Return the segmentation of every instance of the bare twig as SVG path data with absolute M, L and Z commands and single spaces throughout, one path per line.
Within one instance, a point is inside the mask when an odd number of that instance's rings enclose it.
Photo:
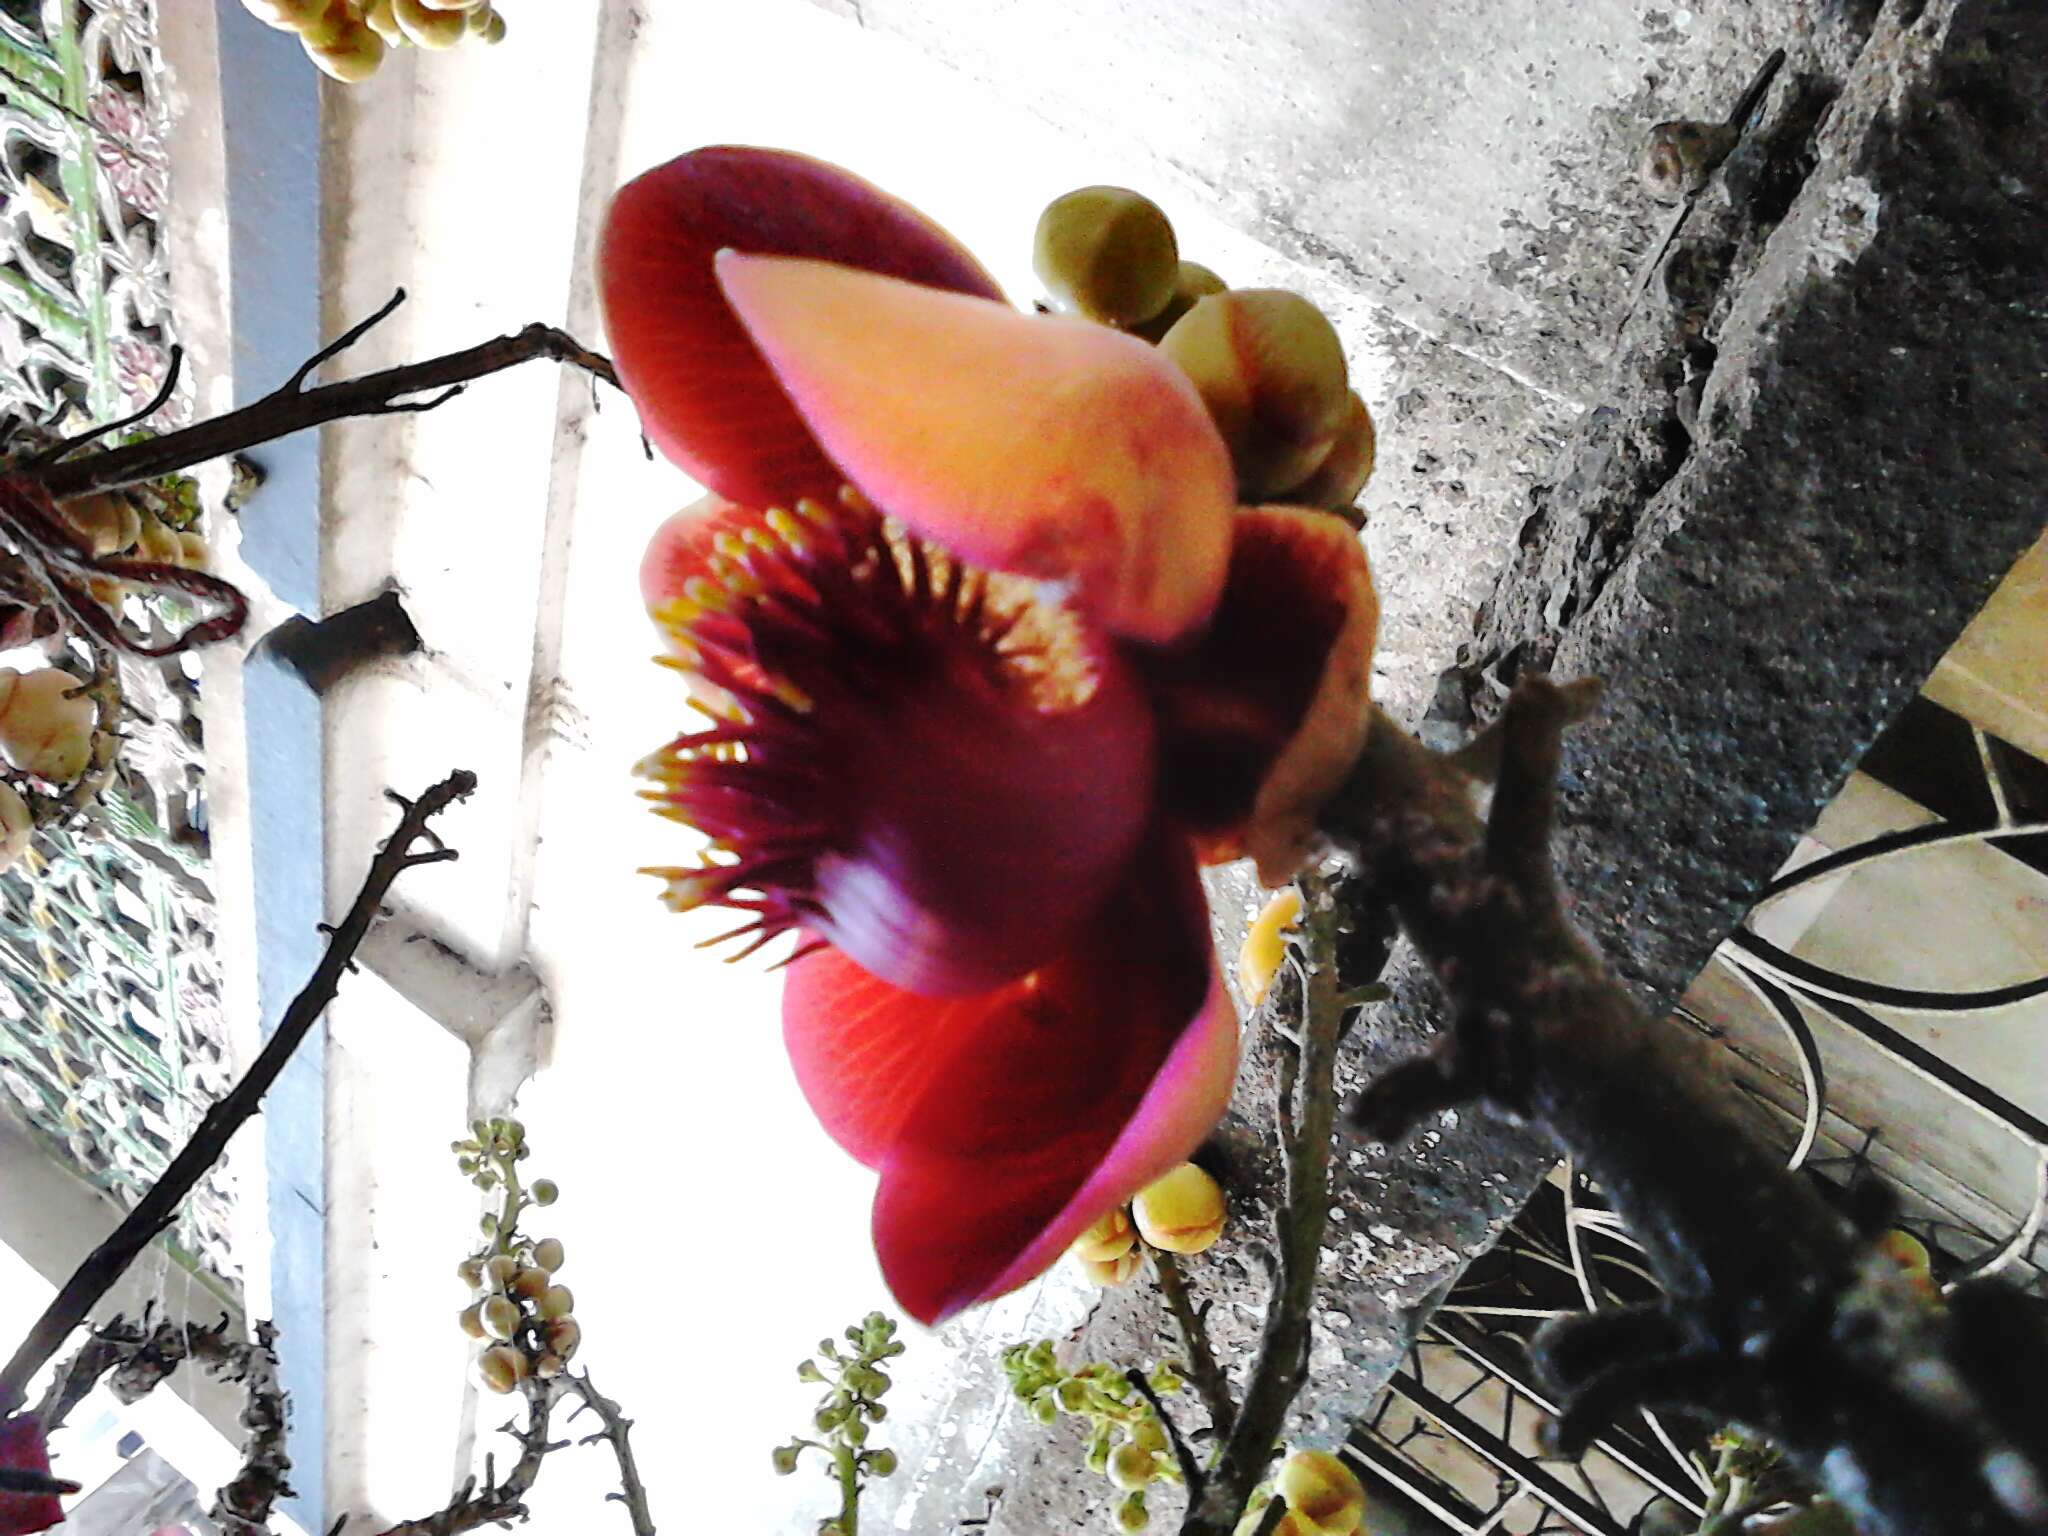
M 589 1411 L 596 1414 L 602 1425 L 601 1431 L 591 1439 L 603 1439 L 610 1444 L 618 1466 L 621 1488 L 607 1497 L 624 1505 L 636 1536 L 656 1536 L 656 1529 L 629 1439 L 632 1422 L 624 1418 L 618 1404 L 597 1390 L 587 1374 L 561 1378 Z
M 1199 1499 L 1205 1487 L 1205 1477 L 1198 1460 L 1170 1413 L 1141 1368 L 1131 1367 L 1126 1370 L 1125 1379 L 1140 1395 L 1154 1414 L 1174 1453 L 1191 1503 Z
M 25 461 L 23 467 L 28 468 L 60 460 L 76 449 L 103 436 L 146 421 L 169 402 L 174 394 L 182 369 L 184 354 L 182 346 L 174 344 L 170 349 L 164 381 L 148 404 L 128 416 L 90 427 L 59 441 Z
M 393 881 L 409 864 L 409 850 L 432 818 L 475 789 L 475 775 L 460 769 L 428 791 L 408 811 L 372 863 L 350 912 L 336 929 L 312 977 L 288 1007 L 273 1036 L 243 1079 L 209 1110 L 191 1139 L 111 1236 L 101 1243 L 69 1278 L 0 1373 L 0 1415 L 21 1407 L 29 1381 L 155 1237 L 169 1225 L 182 1201 L 222 1154 L 234 1134 L 259 1108 L 262 1098 L 335 994 L 342 972 L 367 934 Z
M 1287 1512 L 1286 1499 L 1276 1495 L 1263 1510 L 1260 1522 L 1255 1529 L 1254 1536 L 1275 1536 Z
M 1235 1422 L 1237 1408 L 1225 1373 L 1216 1359 L 1204 1322 L 1205 1309 L 1198 1311 L 1192 1303 L 1187 1284 L 1176 1257 L 1164 1249 L 1154 1249 L 1151 1254 L 1157 1284 L 1182 1337 L 1187 1356 L 1187 1374 L 1209 1414 L 1214 1432 L 1219 1438 L 1228 1436 Z
M 321 424 L 347 417 L 424 409 L 452 397 L 464 384 L 526 361 L 547 357 L 577 367 L 616 387 L 619 381 L 611 362 L 555 327 L 534 323 L 519 331 L 458 352 L 332 384 L 302 387 L 314 369 L 354 342 L 403 302 L 401 289 L 381 311 L 352 328 L 304 364 L 281 388 L 247 406 L 180 430 L 54 465 L 39 475 L 51 496 L 61 500 L 95 491 L 151 480 Z M 412 399 L 429 391 L 442 391 L 427 401 Z
M 1616 1415 L 1641 1407 L 1692 1410 L 1771 1441 L 1842 1504 L 1866 1536 L 1952 1531 L 2008 1536 L 2048 1531 L 2048 1425 L 2031 1385 L 2048 1371 L 2048 1330 L 2026 1299 L 1993 1281 L 1957 1286 L 1944 1310 L 1926 1306 L 1867 1239 L 1747 1129 L 1707 1043 L 1645 1015 L 1567 919 L 1547 849 L 1566 693 L 1548 680 L 1524 678 L 1509 701 L 1491 826 L 1480 825 L 1459 772 L 1381 718 L 1326 823 L 1387 898 L 1447 993 L 1454 1023 L 1432 1053 L 1389 1074 L 1360 1097 L 1353 1116 L 1370 1134 L 1391 1141 L 1431 1110 L 1476 1098 L 1543 1125 L 1602 1190 L 1641 1245 L 1667 1296 L 1654 1306 L 1609 1309 L 1547 1324 L 1531 1353 L 1562 1409 L 1558 1443 L 1570 1451 Z
M 494 1524 L 507 1524 L 528 1517 L 524 1501 L 535 1482 L 545 1457 L 561 1446 L 547 1438 L 553 1409 L 570 1388 L 567 1376 L 544 1381 L 529 1376 L 520 1389 L 528 1407 L 525 1428 L 516 1430 L 522 1453 L 502 1481 L 493 1477 L 480 1489 L 472 1478 L 449 1505 L 434 1514 L 388 1527 L 380 1536 L 456 1536 Z M 507 1423 L 503 1432 L 515 1433 L 514 1425 Z
M 1335 1116 L 1335 1064 L 1344 1009 L 1335 964 L 1338 915 L 1327 883 L 1304 881 L 1301 1050 L 1298 1071 L 1284 1071 L 1275 1111 L 1281 1134 L 1286 1191 L 1276 1218 L 1277 1266 L 1258 1353 L 1247 1383 L 1240 1412 L 1200 1498 L 1191 1500 L 1181 1536 L 1229 1536 L 1272 1459 L 1290 1408 L 1307 1378 L 1313 1300 L 1322 1238 L 1328 1215 L 1328 1176 Z M 1291 1103 L 1298 1082 L 1300 1106 Z

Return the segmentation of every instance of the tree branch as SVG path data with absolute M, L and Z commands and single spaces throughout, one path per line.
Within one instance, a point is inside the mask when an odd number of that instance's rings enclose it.
M 560 1378 L 587 1409 L 597 1415 L 603 1427 L 596 1437 L 609 1441 L 618 1465 L 621 1489 L 608 1497 L 624 1504 L 636 1536 L 656 1536 L 656 1531 L 629 1438 L 632 1423 L 623 1417 L 618 1404 L 598 1391 L 587 1373 Z
M 1866 1536 L 1952 1531 L 2008 1536 L 2048 1531 L 2048 1422 L 2033 1394 L 2048 1369 L 2048 1329 L 2031 1301 L 1992 1281 L 1958 1286 L 1944 1310 L 1928 1306 L 1810 1181 L 1750 1134 L 1707 1042 L 1644 1014 L 1568 920 L 1547 851 L 1559 733 L 1570 711 L 1568 693 L 1545 679 L 1524 679 L 1508 705 L 1492 827 L 1480 825 L 1461 772 L 1379 717 L 1347 787 L 1326 811 L 1325 824 L 1387 898 L 1448 996 L 1453 1024 L 1431 1053 L 1388 1074 L 1358 1099 L 1353 1117 L 1372 1134 L 1391 1141 L 1433 1108 L 1474 1098 L 1542 1124 L 1601 1189 L 1641 1245 L 1667 1297 L 1656 1308 L 1587 1314 L 1546 1325 L 1531 1353 L 1572 1429 L 1629 1407 L 1691 1408 L 1769 1439 L 1844 1505 Z M 1657 1359 L 1634 1358 L 1645 1337 L 1667 1341 Z
M 1191 1503 L 1199 1499 L 1205 1487 L 1205 1476 L 1197 1459 L 1174 1419 L 1142 1370 L 1136 1366 L 1126 1369 L 1125 1380 L 1136 1390 L 1155 1416 L 1174 1453 Z
M 459 386 L 529 360 L 547 358 L 573 365 L 618 388 L 619 380 L 611 362 L 557 328 L 537 323 L 462 351 L 373 373 L 358 379 L 304 388 L 310 372 L 357 340 L 404 301 L 402 288 L 385 307 L 322 349 L 277 390 L 248 406 L 170 433 L 51 465 L 36 474 L 52 498 L 60 500 L 157 478 L 312 427 L 348 417 L 427 408 L 450 398 Z M 399 403 L 432 389 L 444 392 L 431 402 Z
M 569 1378 L 560 1376 L 549 1380 L 528 1377 L 520 1387 L 527 1404 L 527 1423 L 517 1434 L 522 1453 L 502 1482 L 494 1479 L 479 1492 L 472 1478 L 448 1507 L 420 1519 L 403 1521 L 382 1531 L 379 1536 L 455 1536 L 493 1524 L 505 1524 L 528 1517 L 524 1499 L 534 1485 L 545 1457 L 560 1446 L 547 1438 L 553 1409 L 569 1389 Z M 514 1433 L 514 1425 L 507 1423 L 503 1432 Z
M 168 1226 L 185 1197 L 220 1157 L 237 1130 L 256 1113 L 266 1092 L 332 999 L 344 969 L 369 930 L 393 881 L 409 864 L 409 851 L 433 817 L 475 789 L 475 775 L 458 769 L 409 807 L 397 828 L 373 861 L 353 906 L 333 934 L 316 971 L 290 1005 L 249 1072 L 209 1110 L 190 1140 L 112 1235 L 102 1242 L 69 1278 L 0 1373 L 0 1416 L 14 1412 L 24 1402 L 28 1383 L 147 1246 Z
M 1241 1409 L 1200 1497 L 1191 1501 L 1181 1536 L 1230 1536 L 1270 1464 L 1291 1407 L 1307 1378 L 1313 1300 L 1328 1206 L 1328 1177 L 1335 1117 L 1335 1066 L 1344 1010 L 1336 968 L 1339 915 L 1329 886 L 1321 880 L 1304 880 L 1302 1011 L 1299 1072 L 1283 1072 L 1275 1109 L 1285 1173 L 1284 1199 L 1276 1216 L 1277 1262 L 1259 1350 L 1246 1385 Z M 1300 1107 L 1291 1102 L 1298 1083 Z
M 1187 1284 L 1175 1255 L 1161 1248 L 1150 1251 L 1157 1285 L 1179 1329 L 1186 1350 L 1188 1377 L 1208 1412 L 1215 1435 L 1227 1438 L 1234 1424 L 1237 1411 L 1227 1377 L 1215 1357 L 1202 1314 L 1193 1306 Z

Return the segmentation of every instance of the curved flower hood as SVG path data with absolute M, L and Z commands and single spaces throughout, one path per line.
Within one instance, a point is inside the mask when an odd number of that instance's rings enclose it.
M 789 930 L 805 935 L 785 988 L 785 1033 L 803 1089 L 833 1136 L 880 1174 L 874 1233 L 886 1276 L 907 1311 L 930 1322 L 1031 1279 L 1095 1218 L 1193 1150 L 1228 1103 L 1237 1032 L 1214 962 L 1192 851 L 1255 852 L 1268 879 L 1289 879 L 1308 852 L 1315 808 L 1357 755 L 1376 609 L 1359 544 L 1336 518 L 1290 508 L 1237 509 L 1229 457 L 1193 386 L 1141 340 L 1090 324 L 1011 311 L 978 265 L 917 212 L 833 166 L 772 150 L 701 149 L 647 173 L 619 193 L 602 239 L 600 289 L 621 373 L 655 444 L 716 494 L 657 531 L 640 577 L 667 649 L 717 723 L 674 739 L 644 764 L 660 811 L 713 839 L 703 867 L 661 870 L 671 905 L 734 907 L 756 945 Z

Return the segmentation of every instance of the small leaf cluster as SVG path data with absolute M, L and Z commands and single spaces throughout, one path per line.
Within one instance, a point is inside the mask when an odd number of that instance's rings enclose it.
M 797 1437 L 773 1450 L 773 1466 L 780 1476 L 796 1472 L 802 1452 L 813 1449 L 825 1455 L 842 1491 L 840 1515 L 819 1524 L 819 1536 L 855 1536 L 858 1500 L 868 1478 L 889 1477 L 899 1465 L 894 1451 L 867 1445 L 872 1428 L 886 1419 L 887 1409 L 881 1400 L 893 1384 L 882 1364 L 904 1352 L 905 1345 L 896 1339 L 897 1322 L 879 1312 L 870 1312 L 861 1322 L 842 1331 L 847 1350 L 831 1337 L 820 1339 L 815 1356 L 798 1364 L 798 1379 L 827 1387 L 813 1415 L 812 1427 L 823 1439 Z
M 1085 1463 L 1090 1471 L 1108 1478 L 1124 1495 L 1112 1514 L 1115 1529 L 1128 1533 L 1143 1529 L 1149 1521 L 1145 1490 L 1154 1482 L 1178 1483 L 1183 1479 L 1165 1430 L 1150 1405 L 1118 1368 L 1105 1362 L 1085 1363 L 1068 1372 L 1058 1364 L 1052 1341 L 1042 1340 L 1005 1349 L 1001 1360 L 1013 1391 L 1041 1424 L 1051 1425 L 1063 1413 L 1085 1420 L 1089 1432 Z M 1183 1389 L 1177 1368 L 1163 1361 L 1148 1372 L 1148 1384 L 1163 1397 Z
M 520 1229 L 526 1209 L 552 1205 L 560 1193 L 553 1180 L 522 1181 L 518 1164 L 531 1156 L 523 1125 L 513 1118 L 474 1121 L 470 1138 L 451 1143 L 459 1171 L 495 1203 L 479 1220 L 483 1244 L 457 1266 L 457 1275 L 473 1292 L 471 1304 L 459 1314 L 459 1324 L 468 1336 L 488 1342 L 479 1359 L 480 1376 L 489 1390 L 509 1394 L 531 1375 L 544 1380 L 562 1374 L 581 1342 L 572 1291 L 554 1279 L 567 1258 L 559 1238 L 535 1238 Z

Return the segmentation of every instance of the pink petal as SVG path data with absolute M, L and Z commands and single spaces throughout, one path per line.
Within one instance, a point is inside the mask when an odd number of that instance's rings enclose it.
M 1228 1103 L 1236 1065 L 1237 1022 L 1215 966 L 1201 891 L 1186 844 L 1173 834 L 1155 831 L 1119 888 L 1060 957 L 1018 982 L 977 998 L 938 1003 L 887 987 L 829 951 L 796 962 L 785 998 L 785 1028 L 805 1091 L 829 1130 L 881 1173 L 872 1226 L 885 1277 L 905 1311 L 930 1324 L 1025 1283 L 1049 1267 L 1088 1225 L 1187 1156 L 1210 1131 Z
M 996 304 L 817 261 L 721 253 L 718 278 L 749 332 L 825 449 L 868 498 L 918 532 L 978 566 L 1074 585 L 1091 614 L 1114 632 L 1156 642 L 1171 639 L 1200 623 L 1218 596 L 1227 560 L 1235 486 L 1227 452 L 1196 392 L 1183 374 L 1142 341 L 1084 321 L 1023 315 Z
M 714 493 L 704 497 L 665 520 L 651 538 L 640 568 L 640 588 L 643 601 L 651 613 L 682 595 L 688 580 L 708 574 L 715 553 L 714 542 L 721 533 L 741 532 L 753 521 L 745 509 Z
M 836 166 L 784 151 L 720 145 L 695 151 L 642 174 L 615 195 L 600 242 L 599 288 L 615 362 L 652 442 L 698 481 L 736 500 L 759 506 L 788 505 L 803 495 L 830 495 L 843 477 L 823 456 L 726 305 L 713 278 L 712 257 L 721 248 L 822 258 L 998 300 L 1001 291 L 969 254 L 916 210 Z
M 1263 881 L 1276 886 L 1294 877 L 1312 853 L 1317 814 L 1357 761 L 1370 717 L 1369 684 L 1379 610 L 1364 552 L 1355 531 L 1331 513 L 1284 507 L 1258 507 L 1239 512 L 1225 591 L 1205 632 L 1189 647 L 1139 657 L 1161 718 L 1161 789 L 1168 810 L 1198 830 L 1208 860 L 1253 856 Z
M 0 1468 L 49 1474 L 50 1464 L 46 1441 L 40 1424 L 32 1415 L 24 1414 L 0 1421 Z M 40 1494 L 19 1494 L 0 1491 L 0 1536 L 27 1536 L 63 1522 L 64 1516 L 60 1501 L 55 1496 Z

